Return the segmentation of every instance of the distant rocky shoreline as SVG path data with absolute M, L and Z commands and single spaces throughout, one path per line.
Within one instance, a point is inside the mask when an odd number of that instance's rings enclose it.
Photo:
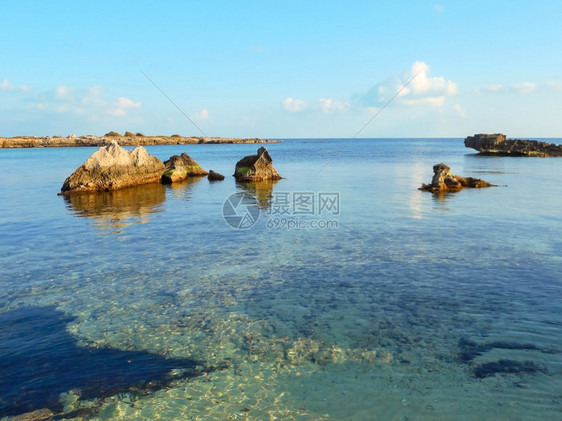
M 0 148 L 27 148 L 50 147 L 99 147 L 109 145 L 115 140 L 122 146 L 174 145 L 195 144 L 246 144 L 269 143 L 279 143 L 279 140 L 268 140 L 256 138 L 232 138 L 210 137 L 187 137 L 179 135 L 165 136 L 146 136 L 140 133 L 136 134 L 130 133 L 123 135 L 111 132 L 103 136 L 94 136 L 92 135 L 80 136 L 71 135 L 67 137 L 53 136 L 39 137 L 23 136 L 8 138 L 0 137 Z

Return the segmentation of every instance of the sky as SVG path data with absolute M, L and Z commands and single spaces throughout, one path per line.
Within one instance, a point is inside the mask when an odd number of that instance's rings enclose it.
M 419 137 L 463 137 L 477 133 L 504 133 L 509 137 L 562 137 L 562 1 L 426 1 L 422 0 L 368 1 L 159 1 L 26 1 L 0 0 L 0 136 L 99 135 L 112 131 L 167 135 L 280 138 Z

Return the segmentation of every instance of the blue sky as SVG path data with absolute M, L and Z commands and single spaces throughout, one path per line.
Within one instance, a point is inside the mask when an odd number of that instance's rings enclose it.
M 143 75 L 148 75 L 208 136 L 265 137 L 351 137 L 399 90 L 400 94 L 361 132 L 360 137 L 460 137 L 481 132 L 502 132 L 511 137 L 562 137 L 562 52 L 561 1 L 351 1 L 165 1 L 6 1 L 0 1 L 0 136 L 33 135 L 103 134 L 111 130 L 164 134 L 202 135 Z

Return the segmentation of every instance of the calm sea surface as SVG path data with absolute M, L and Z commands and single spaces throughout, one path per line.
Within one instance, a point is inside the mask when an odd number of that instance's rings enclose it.
M 238 186 L 231 175 L 237 160 L 256 151 L 258 145 L 188 145 L 147 147 L 148 152 L 163 160 L 186 151 L 204 167 L 227 175 L 225 181 L 212 183 L 203 177 L 173 186 L 154 185 L 68 199 L 57 195 L 64 180 L 97 149 L 85 148 L 0 150 L 0 418 L 49 407 L 61 419 L 352 420 L 521 420 L 562 419 L 562 158 L 482 157 L 465 148 L 461 139 L 376 139 L 336 140 L 304 139 L 267 145 L 282 181 Z M 455 174 L 486 179 L 497 186 L 438 197 L 416 189 L 431 180 L 433 164 L 446 162 Z

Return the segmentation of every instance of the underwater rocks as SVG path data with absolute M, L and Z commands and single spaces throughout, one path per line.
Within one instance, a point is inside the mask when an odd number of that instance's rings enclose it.
M 186 153 L 182 153 L 181 155 L 174 155 L 164 162 L 165 168 L 161 181 L 165 184 L 171 184 L 169 183 L 184 181 L 187 177 L 208 175 L 208 172 L 203 169 L 197 162 Z
M 60 398 L 62 393 L 78 389 L 80 400 L 102 399 L 120 393 L 138 393 L 165 388 L 172 380 L 192 378 L 215 370 L 214 366 L 203 366 L 202 362 L 186 358 L 170 358 L 140 350 L 123 350 L 112 348 L 83 347 L 78 345 L 75 337 L 68 332 L 67 325 L 75 319 L 59 311 L 54 307 L 27 307 L 0 314 L 3 345 L 0 349 L 0 416 L 24 415 L 30 419 L 49 412 L 60 413 L 66 410 Z
M 463 338 L 459 342 L 460 353 L 459 354 L 459 360 L 472 366 L 472 374 L 478 378 L 483 378 L 493 376 L 497 374 L 544 373 L 548 372 L 546 368 L 542 365 L 533 361 L 528 360 L 500 359 L 496 361 L 487 361 L 476 365 L 472 365 L 474 360 L 495 349 L 500 349 L 506 351 L 534 351 L 546 354 L 556 354 L 560 352 L 556 349 L 540 348 L 533 344 L 504 341 L 496 341 L 485 343 L 477 343 L 474 341 Z M 513 354 L 513 356 L 520 356 L 525 354 L 520 353 L 518 354 Z
M 506 140 L 506 136 L 502 134 L 477 134 L 466 138 L 464 142 L 465 146 L 477 150 L 484 155 L 521 156 L 553 157 L 558 156 L 562 156 L 562 145 L 534 140 L 526 140 L 514 139 Z
M 490 187 L 494 185 L 485 181 L 485 180 L 469 177 L 465 177 L 454 175 L 450 172 L 450 167 L 443 163 L 441 163 L 433 166 L 434 175 L 431 184 L 422 184 L 422 186 L 418 189 L 424 191 L 429 191 L 436 194 L 450 192 L 457 192 L 464 188 L 477 188 Z
M 165 169 L 164 164 L 157 158 L 148 154 L 146 150 L 140 146 L 131 151 L 127 151 L 113 140 L 109 145 L 102 147 L 92 155 L 66 179 L 61 189 L 61 194 L 65 194 L 98 191 L 109 191 L 131 186 L 151 183 L 159 181 Z
M 10 421 L 39 421 L 50 418 L 55 414 L 47 408 L 44 408 L 16 416 L 10 419 Z
M 225 179 L 225 176 L 212 170 L 210 170 L 208 176 L 208 180 L 211 181 L 221 181 Z
M 272 164 L 272 159 L 269 153 L 265 147 L 260 147 L 255 155 L 250 155 L 245 157 L 236 163 L 234 175 L 237 181 L 250 181 L 273 180 L 277 180 L 282 178 L 275 169 Z

